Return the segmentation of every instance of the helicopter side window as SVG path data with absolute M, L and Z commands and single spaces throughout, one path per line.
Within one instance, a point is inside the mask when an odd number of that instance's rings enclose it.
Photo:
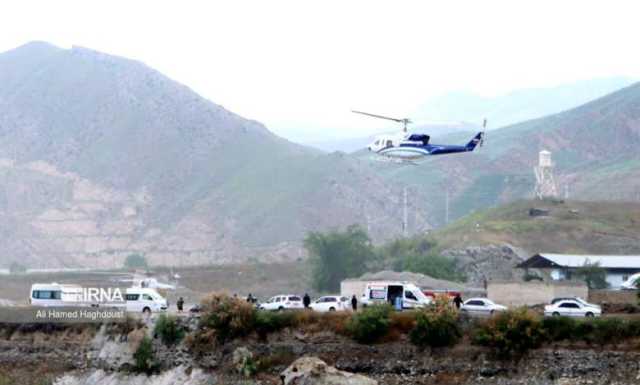
M 387 140 L 386 143 L 386 147 L 390 147 L 392 146 L 392 142 L 391 140 Z

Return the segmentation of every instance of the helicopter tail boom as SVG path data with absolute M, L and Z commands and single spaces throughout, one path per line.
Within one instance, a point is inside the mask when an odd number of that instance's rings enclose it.
M 479 143 L 480 144 L 481 144 L 484 136 L 484 132 L 479 132 L 471 141 L 467 143 L 465 147 L 467 151 L 473 151 Z

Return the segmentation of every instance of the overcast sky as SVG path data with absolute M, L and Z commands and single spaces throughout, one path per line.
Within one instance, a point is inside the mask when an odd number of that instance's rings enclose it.
M 380 128 L 384 123 L 349 113 L 352 108 L 402 117 L 432 96 L 453 90 L 466 90 L 485 95 L 496 95 L 518 88 L 551 86 L 595 77 L 618 76 L 640 77 L 639 22 L 640 2 L 634 1 L 371 1 L 263 1 L 89 1 L 20 1 L 5 1 L 0 7 L 0 52 L 33 40 L 44 40 L 65 48 L 78 45 L 142 61 L 240 115 L 264 122 L 272 131 L 294 139 L 316 139 L 321 133 L 345 137 L 359 136 Z

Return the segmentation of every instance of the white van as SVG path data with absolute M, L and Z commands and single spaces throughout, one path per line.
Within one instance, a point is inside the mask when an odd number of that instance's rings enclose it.
M 397 297 L 401 297 L 403 308 L 408 309 L 424 307 L 431 304 L 431 299 L 424 294 L 419 287 L 412 283 L 406 282 L 373 281 L 367 283 L 363 294 L 360 301 L 363 306 L 379 303 L 387 303 L 394 305 Z
M 166 299 L 159 294 L 155 289 L 147 288 L 134 287 L 126 289 L 125 299 L 126 303 L 126 310 L 129 312 L 140 312 L 147 313 L 167 311 L 168 303 Z
M 86 304 L 82 303 L 82 288 L 77 285 L 59 284 L 54 282 L 49 284 L 42 284 L 36 283 L 31 286 L 29 301 L 30 305 L 37 306 L 49 307 L 56 306 L 89 306 Z

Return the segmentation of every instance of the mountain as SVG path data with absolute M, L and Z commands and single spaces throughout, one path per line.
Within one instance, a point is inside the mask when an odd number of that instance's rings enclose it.
M 567 192 L 572 199 L 597 200 L 640 201 L 640 158 L 638 154 L 640 147 L 640 82 L 570 110 L 556 114 L 490 131 L 486 137 L 484 146 L 471 153 L 447 156 L 430 157 L 418 166 L 402 167 L 383 165 L 378 168 L 379 174 L 393 183 L 406 183 L 412 186 L 410 190 L 428 199 L 429 220 L 439 225 L 446 223 L 448 201 L 450 219 L 458 218 L 477 210 L 524 198 L 532 198 L 535 181 L 533 167 L 538 163 L 538 152 L 544 149 L 551 151 L 555 166 L 555 177 L 561 195 Z M 446 143 L 464 143 L 472 136 L 470 132 L 454 134 L 431 140 Z M 361 159 L 369 159 L 364 154 Z
M 328 154 L 278 138 L 259 122 L 247 120 L 207 100 L 142 63 L 78 47 L 63 49 L 36 41 L 0 54 L 0 219 L 1 265 L 17 261 L 32 267 L 89 266 L 119 266 L 129 253 L 142 253 L 154 264 L 203 264 L 254 259 L 270 260 L 293 259 L 301 256 L 301 241 L 307 231 L 341 227 L 354 223 L 366 223 L 374 240 L 379 241 L 398 235 L 401 230 L 401 186 L 387 184 L 367 162 L 340 154 Z M 416 208 L 415 232 L 431 227 L 421 208 Z
M 622 77 L 611 77 L 586 80 L 554 87 L 544 88 L 518 89 L 497 97 L 483 97 L 472 93 L 460 91 L 447 93 L 430 99 L 418 108 L 413 115 L 416 120 L 423 119 L 450 121 L 482 122 L 484 118 L 488 119 L 490 129 L 501 127 L 544 116 L 561 112 L 586 103 L 632 84 L 634 80 Z

